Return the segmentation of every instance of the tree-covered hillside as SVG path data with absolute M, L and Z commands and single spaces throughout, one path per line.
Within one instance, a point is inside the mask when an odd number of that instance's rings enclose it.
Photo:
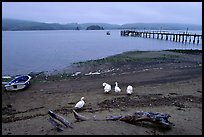
M 8 30 L 12 31 L 23 30 L 85 30 L 90 27 L 93 26 L 98 26 L 106 30 L 113 29 L 130 29 L 153 30 L 161 30 L 159 29 L 166 30 L 184 30 L 188 28 L 190 30 L 202 30 L 202 26 L 200 25 L 187 24 L 169 23 L 136 23 L 119 25 L 115 24 L 101 23 L 81 23 L 83 24 L 75 23 L 60 24 L 58 23 L 46 23 L 33 21 L 29 21 L 13 19 L 2 19 L 2 30 L 4 31 L 8 31 Z

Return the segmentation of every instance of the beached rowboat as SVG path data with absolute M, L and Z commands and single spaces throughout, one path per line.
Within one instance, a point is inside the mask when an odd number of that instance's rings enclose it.
M 31 76 L 27 75 L 22 75 L 24 76 L 18 76 L 14 78 L 14 79 L 9 82 L 4 86 L 5 90 L 10 91 L 14 91 L 28 88 L 28 87 L 30 84 Z

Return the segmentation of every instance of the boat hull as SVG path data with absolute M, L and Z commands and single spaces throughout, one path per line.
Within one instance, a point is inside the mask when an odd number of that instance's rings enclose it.
M 15 78 L 5 85 L 4 87 L 6 91 L 15 91 L 25 89 L 29 87 L 30 83 L 31 76 L 27 75 L 23 76 L 19 76 Z

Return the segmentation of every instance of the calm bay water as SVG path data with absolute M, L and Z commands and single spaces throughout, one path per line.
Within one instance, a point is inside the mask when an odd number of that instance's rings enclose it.
M 56 31 L 2 31 L 2 75 L 10 75 L 27 74 L 31 72 L 51 71 L 62 69 L 68 66 L 72 63 L 75 62 L 101 58 L 121 53 L 127 51 L 135 50 L 142 51 L 156 50 L 175 49 L 202 49 L 202 43 L 197 45 L 198 44 L 181 43 L 170 41 L 153 39 L 137 37 L 120 37 L 120 30 L 110 30 L 111 35 L 106 35 L 107 30 L 92 31 L 90 30 L 82 30 L 78 31 L 72 30 L 58 30 Z M 196 32 L 191 32 L 194 33 L 201 34 L 201 30 Z

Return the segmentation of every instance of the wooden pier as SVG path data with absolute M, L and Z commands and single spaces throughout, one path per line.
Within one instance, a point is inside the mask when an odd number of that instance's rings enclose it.
M 121 31 L 121 36 L 127 36 L 140 37 L 149 38 L 165 40 L 169 40 L 177 42 L 187 43 L 187 42 L 195 44 L 197 43 L 198 45 L 202 39 L 202 35 L 199 35 L 195 33 L 196 34 L 184 33 L 186 32 L 181 33 L 173 34 L 175 33 L 163 32 L 154 31 L 150 32 L 143 31 L 139 31 L 123 30 L 125 31 Z

